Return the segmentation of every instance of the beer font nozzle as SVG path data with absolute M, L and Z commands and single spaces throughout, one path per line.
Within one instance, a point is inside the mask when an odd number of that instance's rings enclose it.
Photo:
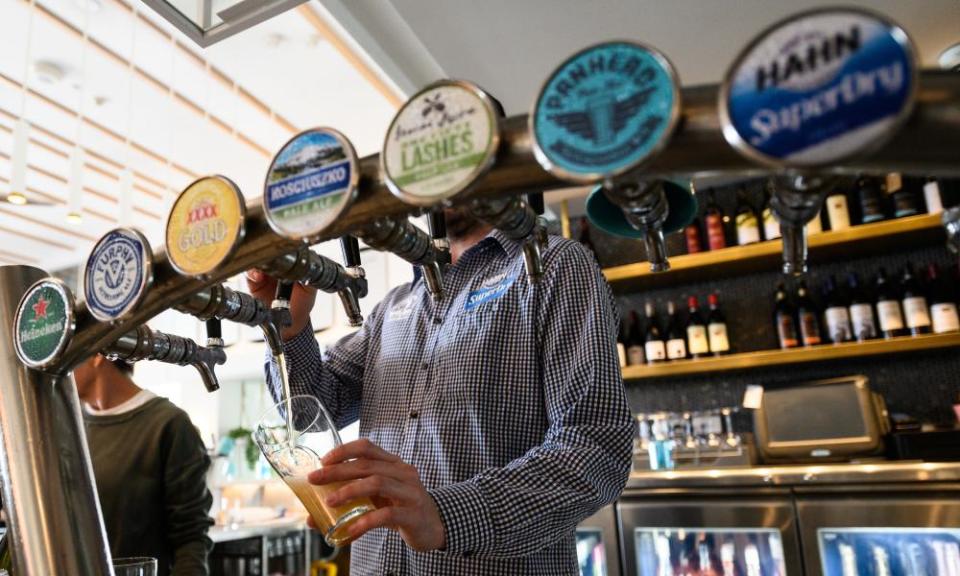
M 280 331 L 284 328 L 290 326 L 292 322 L 290 311 L 290 302 L 295 282 L 284 279 L 278 279 L 276 294 L 272 302 L 270 311 L 271 321 L 261 325 L 264 335 L 273 354 L 277 356 L 283 353 Z
M 787 174 L 770 178 L 772 190 L 770 204 L 771 212 L 780 224 L 781 228 L 783 249 L 783 274 L 800 275 L 807 273 L 807 236 L 805 226 L 819 213 L 826 193 L 837 183 L 837 178 L 802 174 Z
M 219 384 L 215 371 L 215 366 L 226 362 L 226 356 L 222 347 L 216 346 L 206 347 L 198 345 L 191 339 L 152 330 L 147 325 L 141 325 L 136 329 L 127 333 L 103 350 L 105 356 L 124 360 L 131 363 L 142 360 L 151 360 L 184 366 L 191 365 L 198 371 L 207 390 L 211 392 L 218 390 Z
M 541 254 L 541 241 L 537 232 L 538 216 L 524 198 L 518 196 L 509 198 L 475 200 L 470 203 L 471 214 L 499 230 L 511 239 L 523 242 L 523 247 L 526 271 L 531 282 L 537 282 L 542 277 L 543 269 Z
M 618 222 L 621 228 L 632 229 L 634 237 L 638 237 L 643 241 L 652 272 L 662 272 L 670 269 L 664 238 L 664 228 L 671 212 L 666 190 L 667 183 L 663 181 L 627 180 L 602 187 L 602 195 L 596 192 L 588 199 L 587 211 L 592 221 L 608 231 L 615 231 L 610 228 Z M 619 208 L 621 214 L 609 213 L 610 203 Z M 621 232 L 614 232 L 623 235 L 632 235 Z
M 337 292 L 346 313 L 350 326 L 357 327 L 362 325 L 363 318 L 359 303 L 359 299 L 366 295 L 367 289 L 367 283 L 365 279 L 365 272 L 361 265 L 359 243 L 356 237 L 349 235 L 340 238 L 341 248 L 346 271 L 355 281 Z
M 428 291 L 435 301 L 442 299 L 443 293 L 443 277 L 437 256 L 437 252 L 430 237 L 406 219 L 380 218 L 357 234 L 366 244 L 378 250 L 391 252 L 410 263 L 421 267 Z
M 176 310 L 193 315 L 207 323 L 208 339 L 212 338 L 211 329 L 220 334 L 219 320 L 227 320 L 253 327 L 260 327 L 271 350 L 275 352 L 282 349 L 282 341 L 277 328 L 274 324 L 273 312 L 253 296 L 222 285 L 215 285 L 209 288 L 193 293 L 188 299 L 175 305 Z M 214 320 L 218 321 L 215 327 L 210 323 Z
M 438 262 L 442 270 L 451 263 L 450 244 L 447 236 L 446 219 L 442 207 L 429 211 L 427 222 Z

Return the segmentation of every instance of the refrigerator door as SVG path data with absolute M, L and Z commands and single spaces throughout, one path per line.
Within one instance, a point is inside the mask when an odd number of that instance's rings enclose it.
M 619 504 L 624 574 L 630 576 L 687 576 L 693 574 L 709 576 L 800 576 L 802 571 L 793 507 L 788 494 L 750 497 L 731 495 L 720 498 L 697 496 L 649 499 L 623 499 Z
M 579 525 L 576 531 L 576 542 L 580 576 L 620 576 L 621 572 L 619 564 L 620 558 L 617 546 L 618 542 L 615 510 L 612 505 L 605 507 Z
M 938 488 L 915 485 L 906 489 L 898 487 L 843 494 L 831 493 L 798 495 L 797 507 L 807 573 L 813 576 L 960 576 L 960 486 Z

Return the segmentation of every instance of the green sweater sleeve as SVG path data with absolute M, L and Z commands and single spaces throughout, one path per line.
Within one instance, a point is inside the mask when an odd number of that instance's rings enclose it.
M 166 534 L 174 553 L 172 576 L 208 576 L 207 557 L 213 544 L 207 533 L 213 521 L 209 516 L 212 500 L 212 496 L 206 485 L 206 474 L 210 465 L 210 461 L 198 432 L 184 413 L 170 421 L 164 435 L 165 455 L 164 477 Z

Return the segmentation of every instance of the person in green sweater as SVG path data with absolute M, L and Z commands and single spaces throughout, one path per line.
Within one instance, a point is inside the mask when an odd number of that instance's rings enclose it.
M 157 558 L 159 576 L 204 576 L 208 574 L 207 557 L 212 547 L 208 531 L 213 522 L 208 513 L 212 504 L 212 497 L 205 480 L 210 461 L 200 436 L 187 414 L 169 401 L 137 386 L 131 378 L 133 367 L 121 360 L 110 360 L 98 354 L 78 366 L 74 373 L 78 393 L 83 405 L 86 433 L 100 502 L 111 552 L 114 558 L 145 556 Z

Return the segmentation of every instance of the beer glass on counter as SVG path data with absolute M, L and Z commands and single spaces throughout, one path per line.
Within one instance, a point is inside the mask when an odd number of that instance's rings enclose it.
M 321 486 L 311 484 L 307 478 L 309 473 L 322 467 L 321 458 L 330 451 L 342 443 L 330 416 L 317 398 L 307 395 L 297 395 L 276 404 L 261 417 L 254 434 L 254 439 L 273 468 L 300 500 L 311 516 L 314 523 L 330 546 L 342 546 L 350 541 L 347 531 L 348 526 L 362 515 L 376 508 L 368 498 L 359 499 L 337 506 L 328 506 L 325 501 L 326 497 L 343 486 L 342 481 Z
M 157 576 L 158 564 L 156 559 L 148 557 L 131 557 L 129 558 L 119 558 L 113 560 L 114 576 Z

